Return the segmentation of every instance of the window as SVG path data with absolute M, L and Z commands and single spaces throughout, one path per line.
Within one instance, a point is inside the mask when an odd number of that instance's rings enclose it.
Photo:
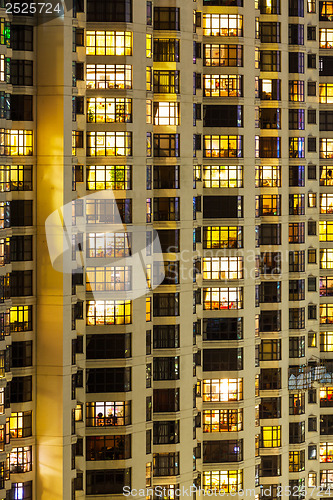
M 289 337 L 289 358 L 300 358 L 305 356 L 305 337 Z
M 310 13 L 315 13 L 316 11 L 316 0 L 307 0 L 307 12 Z
M 259 415 L 261 419 L 265 419 L 280 418 L 281 416 L 281 398 L 272 398 L 268 397 L 270 398 L 261 398 L 261 402 L 259 410 Z
M 214 248 L 242 248 L 243 244 L 243 228 L 239 226 L 240 227 L 228 226 L 205 226 L 203 236 L 203 244 L 205 249 Z
M 280 302 L 281 300 L 281 282 L 279 281 L 275 282 L 265 281 L 259 285 L 259 299 L 260 303 L 271 303 Z
M 333 139 L 325 138 L 321 138 L 319 139 L 320 149 L 320 158 L 326 159 L 330 159 L 333 158 Z
M 89 427 L 130 425 L 131 421 L 131 401 L 126 401 L 124 402 L 94 402 L 86 403 L 86 425 Z
M 321 103 L 325 103 L 329 104 L 333 103 L 333 84 L 327 83 L 319 83 L 319 102 Z
M 172 444 L 179 443 L 179 421 L 160 421 L 154 423 L 153 436 L 153 443 L 157 445 L 160 444 Z
M 32 481 L 28 481 L 26 482 L 12 483 L 12 487 L 11 487 L 9 499 L 11 500 L 13 499 L 32 500 Z
M 154 38 L 154 47 L 153 58 L 154 62 L 179 62 L 180 58 L 180 41 L 176 39 L 164 39 Z
M 259 29 L 260 39 L 261 43 L 280 43 L 280 23 L 270 22 L 260 22 L 259 25 Z
M 233 288 L 203 288 L 203 309 L 206 310 L 243 309 L 243 287 L 235 287 Z
M 178 134 L 154 134 L 154 156 L 159 157 L 178 157 L 180 154 L 180 147 L 179 143 L 180 135 Z
M 12 262 L 23 261 L 27 261 L 32 260 L 32 236 L 26 235 L 28 236 L 12 236 L 10 240 L 10 261 Z
M 87 156 L 132 156 L 132 132 L 87 132 Z
M 261 342 L 259 352 L 259 357 L 260 361 L 265 361 L 280 360 L 281 358 L 281 341 L 279 340 L 263 339 Z
M 329 194 L 320 194 L 320 213 L 327 214 L 332 214 L 333 212 L 333 195 Z
M 161 165 L 159 166 L 154 166 L 153 175 L 153 181 L 154 189 L 179 189 L 179 165 L 173 166 L 172 165 L 168 166 Z
M 223 491 L 226 493 L 235 493 L 242 490 L 243 484 L 243 470 L 228 470 L 226 471 L 220 470 L 214 471 L 209 471 L 203 472 L 202 486 L 204 490 L 212 491 L 216 490 L 219 491 Z
M 32 306 L 14 306 L 16 307 L 11 307 L 10 312 L 10 332 L 17 332 L 28 331 L 32 330 Z
M 32 282 L 33 271 L 14 271 L 11 273 L 10 284 L 10 292 L 12 297 L 26 296 L 33 295 L 33 280 Z
M 174 412 L 179 411 L 179 389 L 153 389 L 153 405 L 154 413 L 163 412 L 161 413 L 170 412 Z
M 302 24 L 289 24 L 289 39 L 288 41 L 289 45 L 304 45 L 304 25 Z
M 33 61 L 23 60 L 18 60 L 12 59 L 10 65 L 10 82 L 12 85 L 29 86 L 33 85 Z
M 259 227 L 258 235 L 259 239 L 259 245 L 280 245 L 281 243 L 281 225 L 279 224 L 261 224 Z
M 304 100 L 304 81 L 302 80 L 289 80 L 289 101 L 298 102 L 303 102 Z
M 332 489 L 333 485 L 333 470 L 331 469 L 327 469 L 325 470 L 321 470 L 320 473 L 320 487 L 324 489 L 322 490 L 328 490 Z M 329 3 L 327 2 L 321 2 L 324 3 Z
M 162 93 L 175 94 L 179 94 L 180 90 L 179 75 L 179 71 L 174 71 L 154 70 L 153 75 L 153 89 L 154 93 Z
M 23 473 L 28 472 L 32 470 L 32 446 L 27 446 L 25 447 L 20 447 L 12 449 L 9 456 L 10 468 L 10 473 Z
M 277 79 L 259 79 L 258 77 L 254 77 L 256 78 L 255 82 L 256 86 L 255 90 L 256 92 L 256 97 L 262 100 L 281 100 L 280 86 L 281 80 Z
M 203 279 L 214 280 L 219 280 L 242 279 L 243 277 L 243 257 L 208 257 L 203 259 L 202 265 Z
M 295 244 L 304 243 L 305 239 L 305 227 L 304 223 L 289 223 L 289 243 L 291 244 Z
M 102 64 L 87 64 L 86 84 L 88 89 L 132 89 L 132 66 L 128 65 Z
M 281 271 L 281 253 L 279 252 L 261 252 L 260 255 L 259 260 L 260 274 L 279 274 Z
M 332 49 L 333 47 L 333 29 L 331 28 L 320 28 L 319 31 L 319 47 L 323 49 Z
M 304 17 L 304 0 L 289 0 L 289 11 L 288 13 L 290 17 Z
M 255 207 L 256 205 L 255 214 L 256 217 L 267 216 L 276 216 L 280 215 L 281 195 L 260 195 L 255 197 Z
M 303 74 L 304 72 L 304 53 L 302 52 L 289 52 L 289 73 L 298 73 Z
M 179 452 L 175 453 L 153 453 L 153 475 L 157 477 L 164 476 L 174 476 L 179 475 Z
M 29 130 L 12 130 L 4 131 L 4 129 L 0 129 L 0 138 L 1 142 L 0 149 L 0 154 L 8 156 L 29 156 L 33 154 L 33 132 Z
M 171 198 L 164 197 L 166 198 L 154 198 L 153 209 L 154 217 L 154 221 L 176 221 L 180 220 L 180 215 L 179 198 Z
M 126 334 L 109 334 L 91 335 L 87 335 L 86 346 L 86 355 L 87 359 L 119 359 L 131 357 L 131 333 Z
M 231 105 L 203 105 L 203 123 L 204 127 L 243 127 L 243 106 Z
M 216 348 L 212 349 L 203 349 L 203 371 L 233 371 L 242 370 L 243 364 L 243 352 L 242 348 L 219 349 Z
M 30 401 L 32 400 L 32 376 L 23 376 L 21 377 L 13 377 L 11 384 L 11 402 L 16 403 L 20 403 Z
M 243 187 L 243 166 L 213 166 L 203 165 L 203 187 L 206 188 L 238 188 Z
M 243 196 L 203 196 L 203 217 L 208 219 L 219 218 L 239 218 L 243 217 Z
M 221 402 L 226 401 L 241 401 L 243 398 L 243 379 L 239 378 L 237 379 L 209 379 L 203 380 L 203 401 Z
M 123 492 L 123 488 L 126 486 L 130 488 L 130 478 L 131 469 L 115 469 L 99 470 L 93 469 L 95 470 L 88 470 L 86 474 L 86 495 L 105 495 L 116 494 L 121 495 Z
M 279 455 L 265 455 L 261 457 L 260 472 L 260 477 L 264 477 L 279 476 L 281 475 L 281 456 Z
M 175 30 L 180 31 L 180 9 L 172 7 L 154 7 L 154 30 Z
M 112 300 L 108 301 L 87 301 L 87 311 L 86 315 L 87 321 L 87 325 L 92 326 L 96 325 L 129 324 L 132 322 L 132 302 L 129 300 Z
M 333 111 L 320 111 L 319 114 L 319 130 L 324 131 L 332 131 L 333 129 Z
M 265 448 L 270 447 L 277 447 L 281 446 L 281 426 L 265 426 L 261 427 L 261 447 Z
M 223 441 L 203 441 L 203 463 L 210 463 L 233 462 L 243 461 L 243 440 L 227 440 Z
M 153 381 L 170 380 L 178 380 L 180 377 L 180 358 L 177 356 L 173 357 L 160 357 L 154 358 L 153 369 Z
M 316 124 L 316 120 L 317 116 L 316 110 L 308 109 L 307 117 L 308 119 L 308 124 Z M 316 146 L 316 138 L 312 138 L 310 139 L 314 140 Z M 310 138 L 308 138 L 308 143 L 309 145 L 309 140 Z
M 128 31 L 86 31 L 86 54 L 89 55 L 116 56 L 131 56 L 133 43 L 132 40 L 132 33 Z
M 131 390 L 131 368 L 91 368 L 87 370 L 86 393 L 126 392 Z
M 10 418 L 10 438 L 22 438 L 27 437 L 32 435 L 32 412 L 30 411 L 23 412 L 11 413 Z
M 292 194 L 290 195 L 289 196 L 289 215 L 304 215 L 305 213 L 305 195 L 303 194 Z
M 242 97 L 243 93 L 243 75 L 229 75 L 213 74 L 211 75 L 203 75 L 204 83 L 204 97 Z
M 280 129 L 281 125 L 280 120 L 281 112 L 280 108 L 259 108 L 259 118 L 257 124 L 261 129 Z
M 154 326 L 153 335 L 153 349 L 164 349 L 175 348 L 179 347 L 179 325 L 160 325 L 158 326 Z
M 280 158 L 281 156 L 280 137 L 263 137 L 255 136 L 255 154 L 256 158 Z
M 320 1 L 319 4 L 319 11 L 320 9 L 319 16 L 319 20 L 322 21 L 332 21 L 333 19 L 333 2 L 331 1 Z
M 204 66 L 235 67 L 243 67 L 243 45 L 221 44 L 204 44 Z
M 279 72 L 280 70 L 280 51 L 266 50 L 261 50 L 259 53 L 259 67 L 260 71 L 264 71 L 270 72 L 275 71 Z
M 214 341 L 215 340 L 221 341 L 230 340 L 240 340 L 243 336 L 243 318 L 211 318 L 209 319 L 204 319 L 203 328 L 203 334 L 204 340 Z
M 132 99 L 122 98 L 87 98 L 87 122 L 92 123 L 127 123 L 132 122 Z
M 333 72 L 332 71 L 332 65 L 333 57 L 331 56 L 319 56 L 319 75 L 322 76 L 332 76 Z
M 204 157 L 209 158 L 239 158 L 243 156 L 243 136 L 219 135 L 204 135 Z
M 12 121 L 33 121 L 33 96 L 29 95 L 12 95 L 10 99 L 11 117 Z
M 128 190 L 132 189 L 132 166 L 97 166 L 87 166 L 87 190 L 103 190 L 107 189 L 118 190 Z
M 333 323 L 333 304 L 320 304 L 320 324 L 329 324 Z
M 132 0 L 114 0 L 111 5 L 107 0 L 87 0 L 87 21 L 92 22 L 132 22 Z
M 117 258 L 126 257 L 131 255 L 131 235 L 128 233 L 89 233 L 87 240 L 87 257 L 94 258 L 117 257 Z
M 319 240 L 322 241 L 333 241 L 333 222 L 329 221 L 320 221 L 319 224 Z
M 12 347 L 12 358 L 11 365 L 13 368 L 20 367 L 25 367 L 32 366 L 32 341 L 24 341 L 20 342 L 13 342 Z
M 319 452 L 320 463 L 329 463 L 333 462 L 333 443 L 327 442 L 323 442 L 325 443 L 320 443 Z
M 179 117 L 180 107 L 179 103 L 169 102 L 153 102 L 153 118 L 154 116 L 153 125 L 179 125 Z
M 32 51 L 33 49 L 33 27 L 26 25 L 20 25 L 12 24 L 10 28 L 10 44 L 13 50 L 17 50 Z M 6 32 L 4 32 L 5 38 L 6 36 Z
M 243 36 L 243 16 L 235 14 L 203 14 L 203 36 L 228 36 L 232 37 L 234 36 L 238 37 Z
M 305 128 L 305 110 L 301 109 L 289 109 L 289 130 L 304 130 Z
M 316 62 L 317 64 L 316 54 L 308 53 L 307 56 L 307 67 L 315 69 L 317 66 Z
M 320 352 L 332 352 L 333 350 L 333 332 L 320 332 Z
M 175 316 L 179 316 L 179 293 L 157 293 L 159 294 L 154 294 L 153 299 L 153 313 L 155 317 Z
M 131 457 L 131 435 L 113 435 L 111 436 L 91 436 L 86 438 L 86 460 L 90 461 L 109 460 L 123 460 Z

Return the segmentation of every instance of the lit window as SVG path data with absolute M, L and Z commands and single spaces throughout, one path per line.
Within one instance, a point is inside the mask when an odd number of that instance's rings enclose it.
M 328 159 L 332 159 L 333 157 L 333 139 L 327 138 L 320 138 L 320 158 Z
M 202 266 L 203 272 L 203 279 L 214 280 L 222 280 L 239 279 L 243 279 L 243 257 L 204 257 Z
M 243 45 L 221 44 L 204 44 L 204 66 L 227 67 L 243 67 Z
M 331 469 L 326 469 L 328 470 L 324 470 L 320 471 L 320 488 L 324 490 L 328 489 L 328 491 L 332 489 L 333 487 L 333 470 Z M 325 3 L 329 3 L 327 2 L 322 2 Z
M 87 69 L 86 84 L 88 89 L 132 89 L 132 66 L 128 65 L 102 64 L 87 64 Z
M 128 233 L 88 233 L 87 242 L 87 257 L 94 258 L 105 258 L 112 257 L 119 258 L 131 256 L 131 235 Z
M 327 442 L 323 443 L 320 443 L 320 462 L 323 463 L 329 463 L 333 462 L 333 443 Z
M 32 330 L 32 306 L 14 306 L 16 307 L 11 307 L 10 312 L 10 332 L 19 332 Z
M 204 135 L 204 157 L 209 158 L 239 158 L 243 156 L 243 136 L 213 135 Z
M 132 301 L 128 300 L 111 300 L 107 301 L 87 301 L 87 325 L 106 325 L 129 324 L 132 322 Z
M 326 1 L 321 1 L 320 3 L 320 7 L 319 20 L 322 21 L 333 21 L 333 2 L 330 0 Z
M 332 214 L 333 212 L 333 194 L 320 194 L 320 213 L 327 214 Z
M 87 98 L 87 121 L 90 123 L 127 123 L 132 122 L 132 100 L 125 98 Z
M 243 187 L 243 166 L 232 166 L 203 165 L 203 188 L 239 188 Z
M 122 56 L 132 56 L 132 33 L 127 31 L 87 31 L 86 36 L 86 55 L 99 55 Z
M 261 166 L 256 166 L 255 181 L 255 187 L 281 187 L 281 166 L 265 166 L 259 165 Z
M 243 409 L 224 409 L 220 410 L 203 410 L 203 433 L 220 432 L 237 432 L 243 430 Z
M 150 67 L 146 67 L 146 89 L 147 91 L 151 91 L 152 89 L 152 68 Z
M 146 56 L 147 58 L 151 58 L 152 56 L 152 36 L 151 34 L 147 34 L 146 37 Z
M 319 47 L 323 49 L 332 49 L 333 47 L 333 29 L 331 28 L 320 28 L 319 31 Z
M 152 122 L 152 100 L 148 99 L 147 101 L 146 99 L 146 122 L 147 124 L 151 124 Z
M 32 470 L 32 446 L 28 446 L 24 447 L 13 448 L 10 453 L 9 457 L 10 465 L 10 473 L 21 473 L 28 472 Z
M 203 36 L 232 36 L 238 37 L 243 36 L 243 16 L 235 14 L 203 14 Z
M 203 288 L 203 309 L 206 310 L 243 309 L 243 287 L 234 287 L 232 288 Z
M 243 485 L 243 470 L 229 470 L 227 471 L 219 470 L 217 471 L 213 471 L 203 472 L 203 489 L 209 491 L 216 490 L 217 492 L 234 493 L 242 489 Z
M 173 102 L 154 102 L 153 107 L 154 125 L 179 125 L 179 103 Z
M 319 102 L 322 103 L 332 104 L 333 102 L 333 84 L 331 83 L 319 83 Z
M 322 241 L 333 241 L 333 221 L 320 221 L 319 224 L 319 240 Z
M 320 304 L 320 324 L 332 324 L 333 322 L 333 304 Z
M 87 132 L 87 156 L 132 156 L 132 132 L 106 132 Z
M 222 248 L 243 248 L 243 228 L 240 226 L 205 226 L 203 236 L 203 246 L 205 249 Z
M 320 185 L 323 186 L 333 186 L 333 167 L 331 166 L 320 166 Z
M 243 378 L 238 378 L 236 379 L 209 379 L 203 380 L 203 401 L 221 402 L 226 401 L 241 401 L 243 398 Z
M 132 269 L 128 266 L 107 266 L 105 267 L 86 267 L 86 291 L 91 292 L 98 291 L 117 291 L 132 290 Z
M 270 447 L 280 447 L 281 445 L 281 426 L 263 426 L 265 427 L 261 427 L 261 445 L 263 448 Z
M 33 154 L 33 146 L 32 142 L 33 132 L 28 130 L 10 130 L 3 133 L 6 135 L 6 152 L 5 154 L 13 156 L 24 156 Z
M 151 320 L 151 314 L 152 310 L 151 305 L 151 297 L 147 297 L 149 298 L 146 298 L 146 322 L 152 321 Z
M 10 418 L 10 434 L 11 438 L 20 438 L 30 436 L 32 435 L 32 411 L 26 412 L 11 413 Z
M 10 59 L 5 57 L 4 55 L 0 55 L 0 82 L 4 82 L 9 83 L 10 77 Z
M 320 249 L 320 269 L 333 269 L 333 249 Z
M 204 75 L 204 95 L 207 97 L 242 97 L 243 93 L 243 79 L 242 75 L 225 75 L 215 74 L 213 75 Z
M 87 166 L 87 190 L 103 190 L 107 189 L 118 190 L 128 190 L 132 189 L 132 166 L 103 166 L 100 165 L 96 166 Z
M 290 80 L 289 83 L 289 101 L 298 102 L 303 102 L 304 100 L 304 81 L 302 80 Z
M 131 404 L 130 400 L 125 402 L 94 402 L 86 403 L 86 425 L 89 427 L 119 426 L 128 425 L 131 423 Z
M 333 352 L 333 332 L 320 332 L 320 352 Z

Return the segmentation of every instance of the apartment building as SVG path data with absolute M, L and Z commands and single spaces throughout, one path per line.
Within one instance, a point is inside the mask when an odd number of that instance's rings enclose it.
M 333 167 L 333 0 L 74 0 L 35 14 L 29 2 L 26 12 L 0 1 L 0 333 L 0 498 L 8 500 L 62 500 L 136 497 L 157 498 L 200 498 L 200 488 L 211 495 L 259 500 L 330 498 L 333 481 Z M 144 290 L 133 295 L 142 265 L 145 279 Z M 139 227 L 144 233 L 144 246 L 134 238 Z M 119 216 L 117 229 L 110 227 Z

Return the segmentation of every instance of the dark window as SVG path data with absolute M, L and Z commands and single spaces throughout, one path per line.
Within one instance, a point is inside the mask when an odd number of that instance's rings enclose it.
M 12 262 L 19 261 L 27 261 L 32 260 L 33 256 L 32 255 L 32 250 L 33 238 L 30 234 L 26 236 L 12 236 L 10 242 L 10 258 Z
M 260 37 L 261 43 L 280 43 L 280 23 L 270 22 L 261 22 L 259 23 L 259 27 Z
M 11 119 L 14 121 L 33 121 L 33 96 L 27 95 L 15 95 L 15 94 L 11 96 Z
M 4 92 L 0 92 L 0 118 L 9 120 L 10 118 L 11 120 L 11 98 L 14 97 L 9 94 Z
M 310 68 L 315 69 L 316 67 L 316 54 L 315 54 L 309 53 L 311 54 L 307 54 L 307 67 Z
M 294 423 L 289 423 L 289 443 L 292 444 L 296 444 L 301 443 L 305 441 L 305 422 L 292 422 Z
M 292 187 L 303 187 L 305 184 L 305 166 L 289 166 L 289 186 Z
M 319 130 L 324 131 L 332 131 L 333 129 L 333 111 L 321 111 L 320 109 L 319 116 Z
M 12 367 L 16 368 L 19 367 L 23 367 L 32 366 L 32 341 L 23 341 L 21 342 L 13 342 L 12 347 Z
M 33 280 L 32 282 L 33 275 L 33 271 L 12 271 L 10 279 L 10 292 L 12 297 L 28 296 L 33 295 Z
M 244 460 L 243 459 L 243 440 L 225 440 L 223 441 L 203 441 L 203 462 L 206 463 L 237 462 Z
M 180 398 L 179 393 L 179 389 L 153 389 L 153 411 L 158 413 L 159 412 L 165 413 L 166 412 L 174 412 L 179 411 L 179 404 Z
M 280 476 L 281 474 L 281 456 L 279 455 L 264 455 L 261 457 L 260 470 L 259 474 L 261 478 L 262 477 Z
M 179 62 L 180 58 L 180 44 L 179 40 L 175 39 L 154 39 L 154 45 L 153 58 L 154 62 Z
M 203 340 L 212 341 L 216 340 L 218 341 L 239 340 L 243 338 L 243 318 L 211 318 L 209 319 L 203 319 Z
M 304 25 L 302 24 L 289 24 L 289 39 L 288 41 L 289 45 L 304 45 Z
M 281 243 L 281 225 L 279 224 L 261 224 L 259 227 L 259 244 L 262 245 L 280 245 Z
M 160 421 L 154 423 L 153 434 L 153 442 L 155 445 L 162 444 L 174 444 L 179 443 L 179 421 Z
M 179 325 L 160 325 L 158 326 L 154 326 L 153 333 L 153 349 L 162 349 L 179 348 Z
M 243 370 L 243 348 L 230 348 L 228 349 L 203 349 L 203 371 L 228 371 Z
M 307 29 L 307 40 L 310 41 L 315 41 L 316 39 L 316 26 L 308 26 Z
M 313 165 L 309 164 L 308 167 L 308 179 L 311 180 L 315 180 L 316 178 L 316 165 Z
M 260 285 L 259 293 L 260 299 L 260 303 L 274 303 L 281 302 L 281 282 L 279 281 L 275 282 L 265 281 L 267 282 L 262 282 Z
M 314 109 L 308 109 L 307 117 L 308 123 L 309 124 L 316 124 L 316 110 Z
M 10 42 L 13 50 L 17 50 L 32 51 L 33 49 L 33 27 L 25 25 L 18 25 L 12 24 L 11 27 Z
M 16 60 L 12 59 L 10 66 L 10 81 L 12 85 L 18 85 L 22 86 L 24 85 L 29 86 L 33 85 L 33 62 L 26 60 Z
M 204 0 L 204 5 L 207 6 L 234 6 L 243 7 L 243 0 Z
M 305 327 L 305 308 L 289 308 L 289 329 L 304 329 Z
M 289 254 L 289 272 L 304 272 L 305 270 L 305 254 L 304 250 L 302 251 L 290 251 Z
M 154 134 L 154 157 L 179 157 L 180 153 L 180 148 L 179 144 L 180 134 Z
M 178 380 L 180 376 L 180 371 L 179 367 L 180 359 L 177 355 L 176 357 L 162 357 L 154 358 L 153 367 L 153 380 Z
M 110 435 L 108 436 L 91 436 L 86 438 L 86 460 L 89 461 L 112 460 L 122 460 L 131 458 L 131 435 Z
M 154 217 L 154 221 L 176 221 L 180 220 L 180 213 L 179 198 L 167 198 L 169 197 L 157 198 L 155 196 L 153 206 Z
M 11 213 L 11 226 L 31 226 L 33 222 L 33 200 L 13 200 L 10 205 Z
M 259 108 L 259 127 L 262 129 L 280 129 L 281 126 L 280 121 L 281 112 L 280 108 Z
M 305 128 L 305 110 L 303 109 L 289 109 L 289 130 L 304 130 Z
M 179 189 L 179 165 L 174 166 L 170 165 L 166 166 L 162 165 L 160 166 L 154 166 L 153 175 L 153 183 L 154 189 Z
M 161 248 L 163 253 L 175 253 L 179 252 L 180 248 L 179 235 L 179 230 L 165 229 L 167 230 L 157 230 L 157 232 Z
M 157 477 L 164 476 L 174 476 L 179 475 L 179 452 L 175 453 L 157 453 L 153 454 L 153 475 Z
M 259 4 L 260 14 L 280 14 L 280 0 L 259 0 Z
M 126 358 L 131 356 L 131 334 L 95 334 L 93 335 L 87 335 L 86 344 L 86 359 L 111 359 Z
M 317 142 L 316 137 L 308 137 L 308 152 L 316 152 L 316 146 Z
M 132 0 L 112 0 L 110 3 L 110 0 L 87 0 L 87 21 L 90 22 L 132 22 Z
M 155 317 L 175 316 L 179 316 L 179 293 L 155 293 L 153 297 L 153 313 Z
M 256 157 L 263 158 L 281 158 L 280 137 L 258 137 L 258 148 L 256 151 Z
M 21 377 L 13 377 L 13 378 L 10 384 L 11 394 L 10 398 L 12 403 L 18 403 L 30 401 L 32 400 L 32 376 L 23 376 Z
M 26 481 L 28 482 L 18 483 L 12 483 L 12 486 L 9 495 L 9 500 L 17 500 L 15 499 L 20 498 L 23 500 L 31 500 L 33 499 L 32 492 L 32 481 Z
M 265 50 L 267 51 L 260 51 L 259 61 L 259 65 L 260 71 L 265 71 L 269 72 L 276 71 L 280 71 L 280 62 L 281 58 L 280 55 L 280 51 L 272 51 L 274 50 L 269 51 Z
M 319 76 L 333 76 L 333 56 L 319 56 Z
M 292 17 L 304 17 L 304 0 L 289 0 L 289 16 Z
M 316 96 L 316 82 L 314 81 L 308 81 L 308 96 Z
M 180 13 L 180 9 L 173 7 L 154 7 L 154 30 L 180 30 L 180 19 L 179 21 Z
M 243 217 L 243 196 L 203 196 L 203 218 L 234 218 Z
M 86 495 L 106 495 L 115 494 L 122 495 L 124 486 L 128 486 L 130 489 L 131 482 L 130 469 L 115 469 L 111 470 L 88 470 L 86 473 Z
M 300 358 L 305 356 L 305 338 L 306 337 L 303 336 L 299 337 L 289 337 L 289 358 Z
M 281 388 L 281 369 L 275 368 L 268 368 L 266 369 L 262 369 L 260 373 L 260 389 L 263 390 L 276 390 Z
M 87 370 L 86 393 L 105 392 L 126 392 L 131 390 L 131 368 L 92 368 Z
M 281 311 L 277 310 L 269 310 L 265 311 L 261 311 L 261 313 L 259 317 L 259 328 L 260 332 L 274 332 L 281 331 Z
M 281 418 L 281 398 L 277 397 L 273 397 L 275 398 L 261 398 L 261 403 L 259 409 L 259 414 L 261 419 Z
M 243 127 L 243 106 L 233 105 L 203 105 L 203 117 L 204 123 L 202 124 L 206 127 Z
M 289 73 L 304 73 L 304 53 L 300 52 L 289 52 Z
M 329 435 L 333 434 L 333 415 L 327 414 L 329 415 L 321 415 L 320 418 L 320 434 L 323 435 Z

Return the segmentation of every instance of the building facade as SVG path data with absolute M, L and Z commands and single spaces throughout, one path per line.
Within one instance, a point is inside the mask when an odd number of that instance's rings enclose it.
M 34 14 L 30 3 L 26 12 L 0 1 L 0 363 L 0 497 L 7 500 L 121 499 L 127 496 L 150 499 L 200 498 L 200 494 L 260 500 L 330 498 L 333 484 L 333 118 L 333 0 L 78 0 Z M 134 297 L 130 292 L 138 286 L 136 261 L 143 265 L 146 289 Z M 144 228 L 144 245 L 140 247 L 135 240 L 136 228 Z M 119 216 L 122 225 L 115 230 L 106 229 Z

